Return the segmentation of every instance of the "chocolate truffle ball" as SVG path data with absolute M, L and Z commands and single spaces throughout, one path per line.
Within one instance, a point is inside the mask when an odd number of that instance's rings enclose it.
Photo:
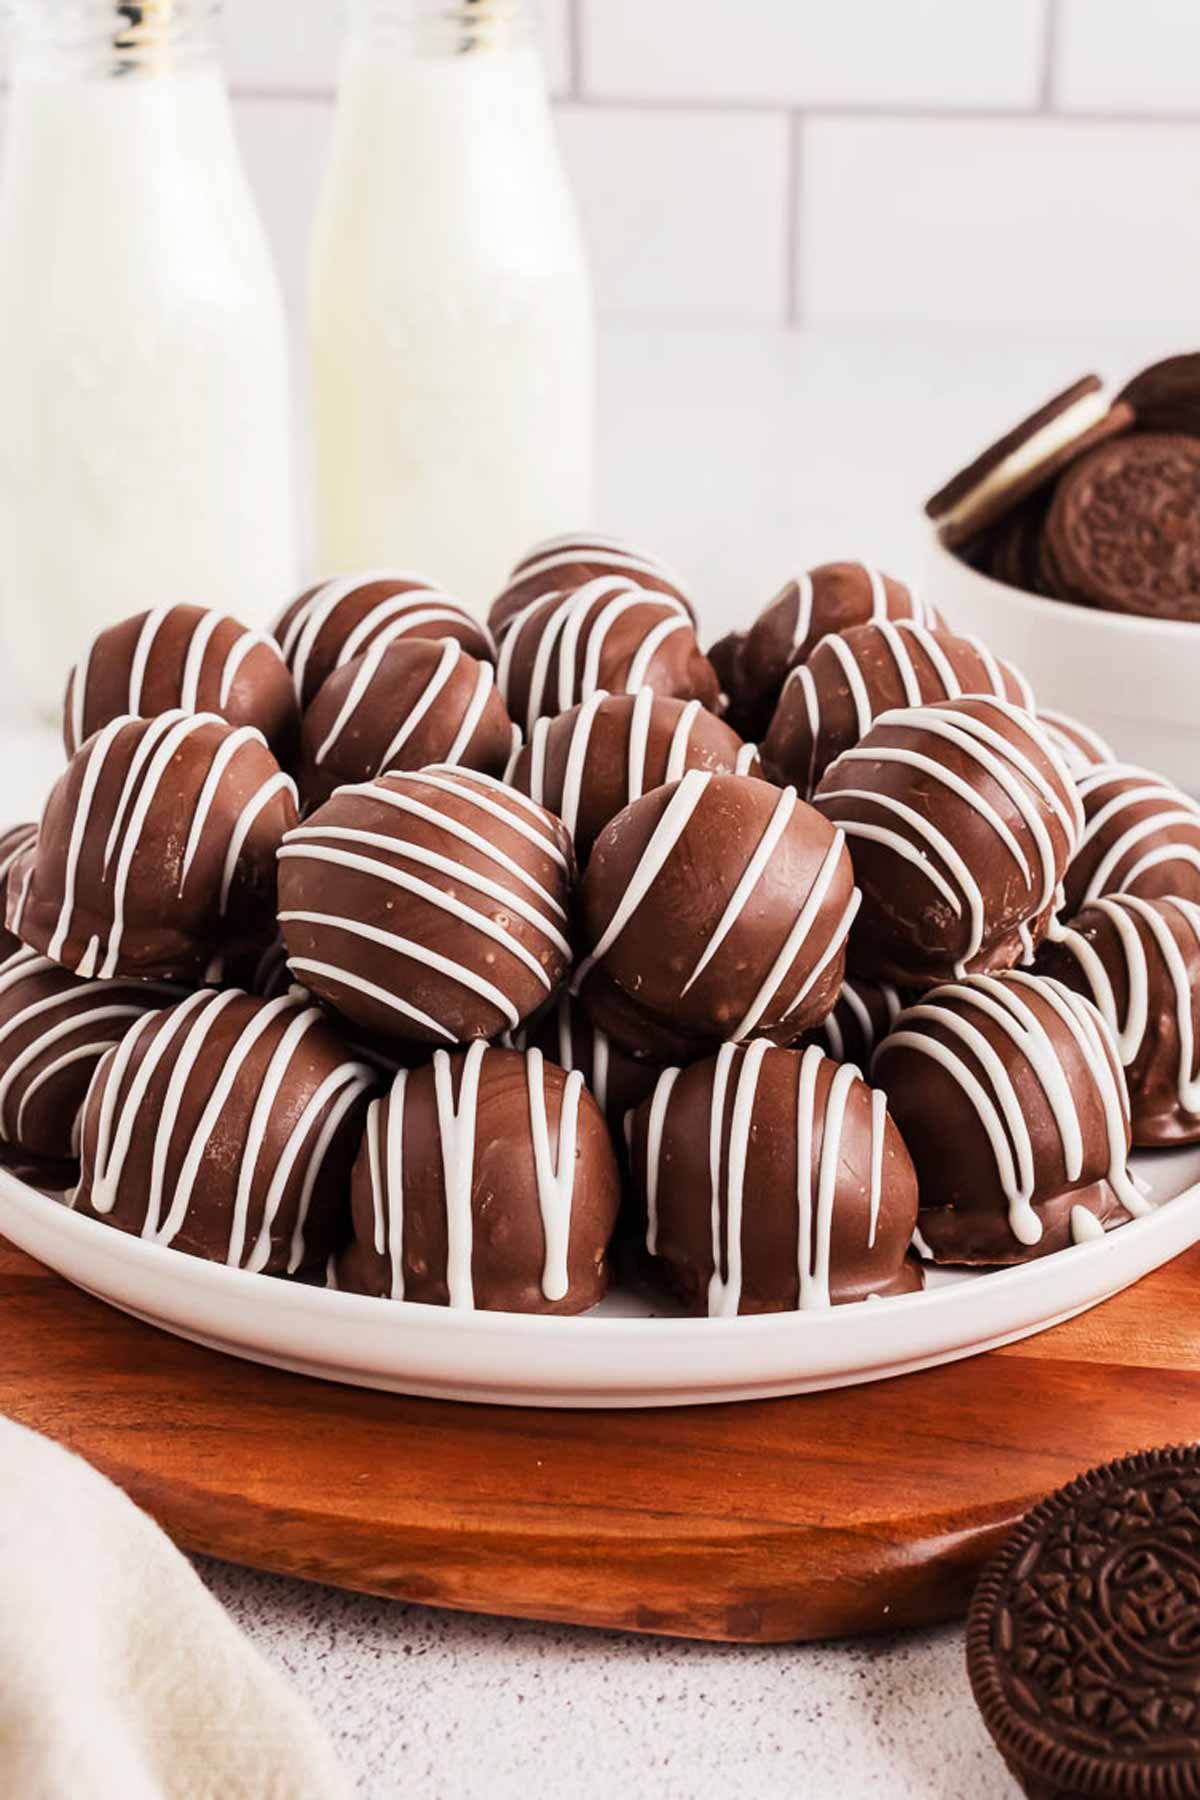
M 598 1302 L 607 1288 L 607 1248 L 615 1223 L 621 1189 L 613 1150 L 603 1118 L 581 1077 L 547 1062 L 536 1049 L 523 1053 L 476 1043 L 463 1053 L 436 1052 L 430 1065 L 397 1076 L 387 1096 L 372 1103 L 353 1178 L 354 1239 L 331 1270 L 333 1285 L 373 1295 L 469 1309 L 565 1314 L 582 1312 Z
M 567 919 L 575 866 L 569 836 L 559 820 L 525 796 L 476 771 L 429 769 L 416 773 L 391 773 L 363 785 L 343 788 L 286 838 L 279 853 L 279 917 L 291 970 L 298 980 L 355 1024 L 393 1041 L 450 1045 L 515 1028 L 549 999 L 566 975 L 572 958 Z
M 339 577 L 307 590 L 283 609 L 271 626 L 293 676 L 301 710 L 306 710 L 332 671 L 380 642 L 390 643 L 412 637 L 436 640 L 453 639 L 478 660 L 495 661 L 495 646 L 490 632 L 463 604 L 413 573 L 373 571 Z
M 720 696 L 715 672 L 699 648 L 690 618 L 680 600 L 648 591 L 621 577 L 602 577 L 567 594 L 555 593 L 532 603 L 511 621 L 501 644 L 496 675 L 510 714 L 528 735 L 539 717 L 556 715 L 600 692 L 633 694 L 644 687 L 662 695 L 697 700 L 714 709 Z
M 810 795 L 828 765 L 862 739 L 876 718 L 891 709 L 975 694 L 993 694 L 1029 709 L 1033 703 L 1029 684 L 1014 668 L 992 655 L 979 641 L 909 620 L 881 620 L 829 635 L 787 677 L 761 752 L 771 777 Z
M 295 1274 L 321 1264 L 347 1234 L 350 1173 L 374 1076 L 352 1058 L 319 1010 L 293 997 L 262 1000 L 231 990 L 204 990 L 165 1010 L 143 1016 L 97 1068 L 82 1114 L 82 1172 L 74 1209 L 152 1242 L 221 1263 L 267 1274 Z
M 383 640 L 333 671 L 304 715 L 299 783 L 301 798 L 308 809 L 322 804 L 340 785 L 363 781 L 393 769 L 416 769 L 433 764 L 460 765 L 502 777 L 515 748 L 514 729 L 495 684 L 495 671 L 490 663 L 477 661 L 452 638 L 440 642 L 413 638 L 391 643 Z
M 9 874 L 22 851 L 35 841 L 37 833 L 37 824 L 30 822 L 13 826 L 0 833 L 0 915 L 2 915 Z M 20 941 L 14 933 L 0 928 L 0 959 L 7 957 L 20 947 Z
M 701 1056 L 724 1042 L 760 1037 L 792 1042 L 831 1010 L 843 977 L 845 939 L 858 901 L 843 836 L 789 790 L 781 790 L 757 778 L 690 770 L 678 783 L 659 787 L 619 813 L 598 837 L 579 892 L 583 956 L 572 983 L 594 1023 L 630 1052 L 664 1063 Z
M 22 852 L 8 875 L 7 925 L 22 941 L 82 976 L 134 975 L 186 982 L 204 980 L 210 965 L 270 939 L 275 905 L 275 855 L 285 831 L 296 822 L 295 790 L 255 728 L 233 726 L 211 714 L 170 711 L 149 719 L 118 718 L 83 743 L 50 793 L 34 844 Z
M 635 549 L 619 539 L 576 532 L 545 541 L 516 563 L 502 592 L 491 605 L 488 622 L 498 645 L 514 618 L 534 602 L 552 593 L 566 595 L 600 577 L 621 577 L 644 589 L 669 596 L 682 605 L 695 625 L 696 613 L 691 599 L 674 574 L 660 560 Z
M 1200 902 L 1200 805 L 1163 777 L 1134 765 L 1115 763 L 1096 767 L 1080 779 L 1078 787 L 1085 820 L 1081 841 L 1065 875 L 1065 911 L 1072 914 L 1104 894 L 1120 892 L 1151 898 L 1176 894 Z
M 932 627 L 943 624 L 936 611 L 919 600 L 906 585 L 861 562 L 828 562 L 788 581 L 744 634 L 735 634 L 713 650 L 719 664 L 731 722 L 745 737 L 758 742 L 767 731 L 788 671 L 804 662 L 825 635 L 878 619 L 915 619 Z
M 883 1101 L 849 1065 L 837 1066 L 814 1045 L 801 1052 L 759 1043 L 724 1046 L 713 1058 L 662 1074 L 652 1096 L 638 1107 L 632 1123 L 631 1150 L 636 1186 L 646 1212 L 648 1250 L 689 1312 L 718 1316 L 812 1309 L 916 1290 L 921 1276 L 907 1254 L 917 1214 L 917 1182 L 908 1153 Z
M 235 726 L 256 726 L 280 761 L 293 755 L 300 722 L 294 689 L 278 645 L 271 635 L 251 630 L 225 614 L 198 606 L 181 604 L 156 608 L 126 619 L 98 633 L 71 673 L 66 690 L 63 735 L 68 757 L 93 733 L 120 716 L 151 717 L 174 710 L 215 714 Z
M 678 780 L 691 767 L 720 773 L 761 774 L 757 752 L 698 702 L 662 697 L 643 687 L 634 695 L 609 695 L 601 692 L 559 716 L 538 719 L 528 743 L 522 748 L 508 777 L 511 784 L 560 816 L 571 833 L 580 865 L 585 864 L 597 835 L 618 812 L 654 787 Z
M 873 1057 L 872 1078 L 883 1090 L 916 1167 L 921 1198 L 918 1227 L 922 1249 L 937 1262 L 982 1265 L 1019 1263 L 1089 1238 L 1149 1208 L 1126 1168 L 1131 1132 L 1125 1086 L 1115 1044 L 1096 1007 L 1058 982 L 1018 970 L 996 976 L 978 975 L 935 989 L 902 1014 Z
M 917 988 L 965 974 L 1006 968 L 1031 955 L 1048 928 L 1066 867 L 1079 839 L 1082 818 L 1074 783 L 1031 714 L 1003 699 L 979 696 L 883 713 L 859 743 L 832 763 L 816 789 L 813 805 L 846 834 L 863 899 L 848 953 L 851 974 Z
M 564 990 L 549 1006 L 512 1034 L 512 1044 L 519 1049 L 537 1048 L 552 1063 L 569 1072 L 579 1071 L 607 1120 L 615 1142 L 622 1144 L 626 1114 L 652 1091 L 660 1071 L 658 1065 L 636 1057 L 621 1049 L 593 1024 L 577 1000 Z
M 843 984 L 834 1007 L 821 1024 L 805 1035 L 804 1043 L 816 1043 L 836 1062 L 850 1063 L 860 1070 L 868 1069 L 875 1049 L 893 1026 L 905 1003 L 898 990 L 889 984 L 848 978 Z
M 1036 717 L 1075 779 L 1088 773 L 1091 768 L 1116 760 L 1115 754 L 1103 738 L 1090 727 L 1067 714 L 1038 707 Z
M 1180 898 L 1147 899 L 1116 894 L 1093 901 L 1038 952 L 1036 971 L 1055 977 L 1096 1004 L 1113 1036 L 1127 1078 L 1134 1145 L 1147 1147 L 1200 1140 L 1200 906 Z
M 107 1049 L 118 1042 L 138 1019 L 180 998 L 180 990 L 144 981 L 84 981 L 32 950 L 21 947 L 0 964 L 0 1140 L 37 1156 L 63 1160 L 77 1155 L 76 1128 L 78 1116 L 94 1070 Z

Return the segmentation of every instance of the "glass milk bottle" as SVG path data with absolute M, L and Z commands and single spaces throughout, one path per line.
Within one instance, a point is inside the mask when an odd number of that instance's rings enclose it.
M 561 166 L 531 17 L 521 0 L 357 0 L 342 74 L 332 156 L 314 241 L 311 329 L 317 435 L 319 556 L 326 573 L 390 564 L 418 570 L 475 604 L 486 603 L 517 556 L 539 539 L 592 520 L 594 326 L 589 283 L 574 211 Z
M 286 325 L 278 285 L 234 141 L 231 113 L 214 46 L 216 7 L 205 0 L 19 0 L 0 200 L 0 622 L 27 694 L 47 712 L 59 706 L 68 664 L 85 640 L 107 621 L 168 601 L 200 602 L 258 623 L 276 607 L 295 582 Z

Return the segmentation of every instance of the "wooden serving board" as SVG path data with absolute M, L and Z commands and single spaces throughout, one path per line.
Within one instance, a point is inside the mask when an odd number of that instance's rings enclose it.
M 257 1567 L 440 1606 L 707 1638 L 767 1641 L 810 1638 L 933 1621 L 961 1613 L 981 1562 L 1031 1503 L 1088 1465 L 1135 1448 L 1194 1438 L 1200 1418 L 1200 1246 L 1084 1316 L 1004 1350 L 878 1384 L 786 1400 L 639 1412 L 515 1410 L 395 1397 L 274 1371 L 176 1340 L 96 1302 L 0 1240 L 0 1410 L 79 1452 L 118 1483 L 184 1547 Z

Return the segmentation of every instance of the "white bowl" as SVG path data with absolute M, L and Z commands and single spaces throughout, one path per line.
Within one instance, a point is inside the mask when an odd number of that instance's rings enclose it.
M 1013 662 L 1029 679 L 1039 705 L 1074 715 L 1109 740 L 1121 760 L 1143 765 L 1164 774 L 1189 791 L 1200 792 L 1200 623 L 1148 619 L 1073 605 L 1005 585 L 976 571 L 947 549 L 930 532 L 921 594 L 938 608 L 952 628 L 979 636 L 997 653 Z
M 715 1319 L 654 1317 L 639 1296 L 616 1293 L 593 1314 L 571 1317 L 475 1312 L 333 1291 L 208 1263 L 75 1213 L 0 1169 L 0 1234 L 97 1297 L 162 1329 L 243 1358 L 353 1385 L 463 1401 L 572 1408 L 695 1405 L 818 1391 L 893 1376 L 962 1358 L 1032 1334 L 1097 1304 L 1200 1240 L 1200 1146 L 1134 1157 L 1131 1165 L 1160 1204 L 1144 1218 L 1026 1265 L 993 1272 L 931 1271 L 928 1290 L 819 1311 Z

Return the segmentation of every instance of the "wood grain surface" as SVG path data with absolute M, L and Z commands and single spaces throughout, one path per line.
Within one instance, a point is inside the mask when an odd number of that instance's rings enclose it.
M 821 1637 L 942 1619 L 962 1612 L 980 1563 L 1031 1503 L 1090 1464 L 1135 1448 L 1195 1438 L 1200 1420 L 1200 1246 L 1085 1316 L 1001 1351 L 895 1380 L 795 1399 L 669 1410 L 581 1412 L 495 1408 L 389 1396 L 282 1373 L 189 1345 L 107 1308 L 0 1241 L 0 1410 L 81 1453 L 145 1507 L 182 1546 L 253 1566 L 432 1605 L 707 1638 L 768 1641 Z

